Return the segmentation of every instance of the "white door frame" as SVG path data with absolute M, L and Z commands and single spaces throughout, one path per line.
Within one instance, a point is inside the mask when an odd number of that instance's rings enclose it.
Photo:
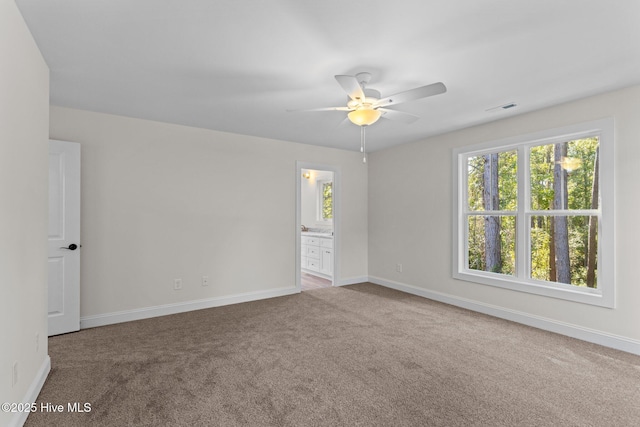
M 301 292 L 301 228 L 302 224 L 301 219 L 301 178 L 303 169 L 308 169 L 333 172 L 333 183 L 332 187 L 333 197 L 333 253 L 333 265 L 332 286 L 339 286 L 339 253 L 341 206 L 340 200 L 341 194 L 341 172 L 339 166 L 299 161 L 296 161 L 296 170 L 295 174 L 296 184 L 296 217 L 295 250 L 296 255 L 295 262 L 296 288 Z

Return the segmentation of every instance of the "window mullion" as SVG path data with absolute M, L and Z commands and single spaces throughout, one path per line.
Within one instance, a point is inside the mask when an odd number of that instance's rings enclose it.
M 522 146 L 518 148 L 517 169 L 517 183 L 518 187 L 516 231 L 516 276 L 520 279 L 528 279 L 530 268 L 529 218 L 526 214 L 530 209 L 529 203 L 530 197 L 529 193 L 530 181 L 528 170 L 529 158 L 528 148 Z

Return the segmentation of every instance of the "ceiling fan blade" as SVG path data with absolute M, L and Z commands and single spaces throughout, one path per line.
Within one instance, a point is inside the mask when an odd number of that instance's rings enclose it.
M 446 87 L 442 82 L 435 83 L 398 93 L 379 100 L 374 105 L 374 107 L 383 107 L 398 104 L 423 98 L 444 93 L 447 91 Z
M 341 128 L 349 126 L 349 125 L 353 123 L 350 121 L 348 117 L 346 117 L 336 126 L 340 128 Z
M 348 107 L 322 107 L 324 108 L 306 109 L 288 109 L 285 111 L 290 112 L 304 112 L 325 111 L 349 111 L 353 110 Z
M 363 90 L 356 77 L 348 75 L 335 75 L 335 78 L 340 85 L 345 91 L 352 100 L 363 100 L 365 97 Z
M 414 122 L 419 119 L 419 117 L 408 113 L 390 109 L 382 108 L 377 108 L 377 110 L 383 112 L 381 117 L 387 119 L 404 123 L 409 124 Z

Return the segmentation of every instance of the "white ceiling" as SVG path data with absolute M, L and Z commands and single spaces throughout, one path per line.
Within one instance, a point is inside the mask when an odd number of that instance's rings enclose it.
M 367 71 L 373 75 L 369 86 L 387 95 L 440 81 L 448 87 L 447 93 L 393 107 L 422 117 L 411 125 L 381 119 L 367 130 L 367 145 L 371 151 L 486 122 L 591 95 L 640 83 L 640 1 L 634 0 L 182 0 L 16 0 L 51 70 L 51 104 L 295 142 L 359 150 L 359 128 L 353 124 L 340 125 L 347 113 L 337 111 L 292 113 L 285 110 L 346 105 L 346 95 L 333 76 Z M 508 110 L 487 110 L 513 101 L 519 106 Z

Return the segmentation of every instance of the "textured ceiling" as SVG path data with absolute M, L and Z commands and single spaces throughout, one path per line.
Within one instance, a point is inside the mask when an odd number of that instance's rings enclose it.
M 289 141 L 354 150 L 359 150 L 359 128 L 343 122 L 346 112 L 287 112 L 287 110 L 346 105 L 347 96 L 332 76 L 367 71 L 373 75 L 369 85 L 386 95 L 441 81 L 448 87 L 447 93 L 392 107 L 421 117 L 410 125 L 382 119 L 367 129 L 367 144 L 370 151 L 422 139 L 433 135 L 640 83 L 640 1 L 538 0 L 442 0 L 350 1 L 254 0 L 16 0 L 51 70 L 51 104 Z M 518 106 L 507 110 L 491 108 L 513 102 Z

